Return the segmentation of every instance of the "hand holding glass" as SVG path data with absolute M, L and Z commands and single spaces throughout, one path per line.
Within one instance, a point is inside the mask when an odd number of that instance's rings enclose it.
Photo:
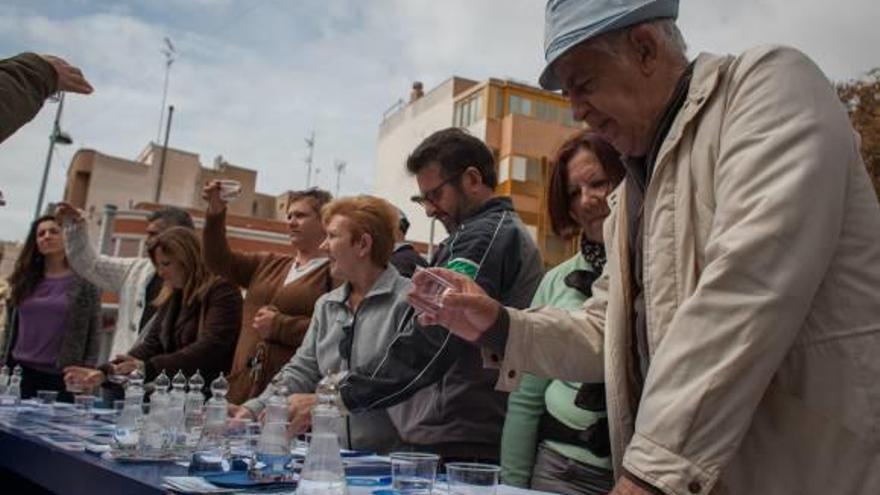
M 424 268 L 417 265 L 413 279 L 417 284 L 411 295 L 415 308 L 421 312 L 434 314 L 443 306 L 442 300 L 444 295 L 455 290 L 455 286 L 452 283 Z

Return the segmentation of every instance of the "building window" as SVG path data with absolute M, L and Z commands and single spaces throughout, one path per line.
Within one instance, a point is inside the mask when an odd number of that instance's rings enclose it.
M 498 183 L 502 183 L 510 180 L 510 157 L 506 157 L 499 161 L 498 176 Z
M 570 107 L 566 107 L 560 114 L 560 122 L 564 125 L 570 127 L 577 128 L 581 128 L 582 124 L 574 119 L 573 112 Z
M 526 181 L 526 158 L 518 156 L 514 156 L 511 160 L 511 165 L 510 176 L 512 180 L 523 182 Z
M 511 114 L 517 114 L 530 116 L 532 109 L 532 102 L 530 99 L 515 95 L 510 95 L 509 100 L 509 110 Z
M 543 184 L 543 176 L 540 161 L 536 159 L 532 158 L 527 158 L 526 163 L 526 181 L 538 184 Z
M 457 127 L 468 127 L 474 123 L 484 118 L 483 97 L 483 92 L 480 91 L 456 103 L 453 118 L 453 125 Z
M 504 114 L 504 106 L 503 93 L 500 89 L 496 88 L 492 88 L 492 91 L 494 103 L 494 111 L 492 116 L 497 119 L 503 118 Z
M 559 108 L 555 104 L 538 101 L 535 105 L 535 117 L 541 120 L 549 122 L 555 122 L 560 121 L 559 114 Z
M 543 180 L 540 161 L 536 159 L 532 158 L 517 156 L 513 156 L 510 162 L 510 179 L 522 182 L 529 182 L 537 184 L 542 184 Z
M 142 239 L 138 237 L 113 237 L 110 243 L 109 250 L 110 252 L 105 254 L 120 257 L 141 257 L 141 254 L 143 246 Z

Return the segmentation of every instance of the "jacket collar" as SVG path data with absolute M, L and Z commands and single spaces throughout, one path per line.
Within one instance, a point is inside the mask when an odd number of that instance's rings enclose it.
M 675 118 L 665 138 L 658 151 L 652 176 L 657 174 L 664 165 L 666 156 L 679 142 L 685 129 L 689 126 L 717 88 L 722 70 L 729 64 L 732 57 L 701 53 L 693 63 L 693 74 L 687 95 L 682 107 Z
M 461 226 L 473 219 L 484 215 L 488 213 L 507 211 L 514 211 L 513 203 L 510 197 L 504 196 L 495 196 L 488 200 L 463 220 Z
M 395 288 L 395 283 L 400 276 L 396 269 L 390 263 L 380 275 L 364 298 L 364 300 L 384 294 L 392 293 Z M 350 282 L 346 281 L 345 283 L 327 294 L 327 301 L 341 304 L 346 302 L 350 296 L 351 288 Z
M 509 211 L 515 212 L 511 197 L 505 196 L 496 196 L 491 198 L 463 220 L 460 225 L 456 228 L 455 232 L 450 232 L 450 236 L 440 242 L 440 247 L 447 245 L 452 239 L 456 233 L 462 231 L 469 222 L 473 220 L 489 213 Z

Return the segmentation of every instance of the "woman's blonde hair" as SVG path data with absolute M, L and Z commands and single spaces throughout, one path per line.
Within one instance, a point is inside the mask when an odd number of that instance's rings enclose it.
M 217 277 L 210 273 L 203 260 L 200 240 L 192 229 L 181 227 L 173 227 L 161 233 L 152 240 L 148 247 L 149 256 L 156 265 L 156 251 L 161 248 L 164 255 L 180 264 L 186 274 L 186 278 L 182 291 L 182 300 L 185 306 L 191 306 L 196 299 L 201 297 Z M 166 303 L 173 293 L 173 289 L 165 285 L 153 303 L 156 307 Z
M 356 239 L 365 233 L 369 234 L 373 240 L 370 255 L 371 261 L 382 267 L 386 267 L 394 250 L 394 231 L 399 220 L 397 209 L 384 199 L 367 195 L 342 198 L 331 201 L 322 208 L 322 221 L 326 225 L 333 215 L 339 215 L 348 219 L 352 226 L 352 240 Z

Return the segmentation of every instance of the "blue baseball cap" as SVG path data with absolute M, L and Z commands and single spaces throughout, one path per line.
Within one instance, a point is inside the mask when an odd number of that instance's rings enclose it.
M 546 65 L 539 78 L 539 82 L 542 87 L 549 90 L 559 90 L 562 86 L 552 67 L 554 62 L 576 45 L 605 33 L 653 19 L 666 18 L 677 18 L 679 0 L 549 0 L 546 5 L 545 22 L 545 53 Z

